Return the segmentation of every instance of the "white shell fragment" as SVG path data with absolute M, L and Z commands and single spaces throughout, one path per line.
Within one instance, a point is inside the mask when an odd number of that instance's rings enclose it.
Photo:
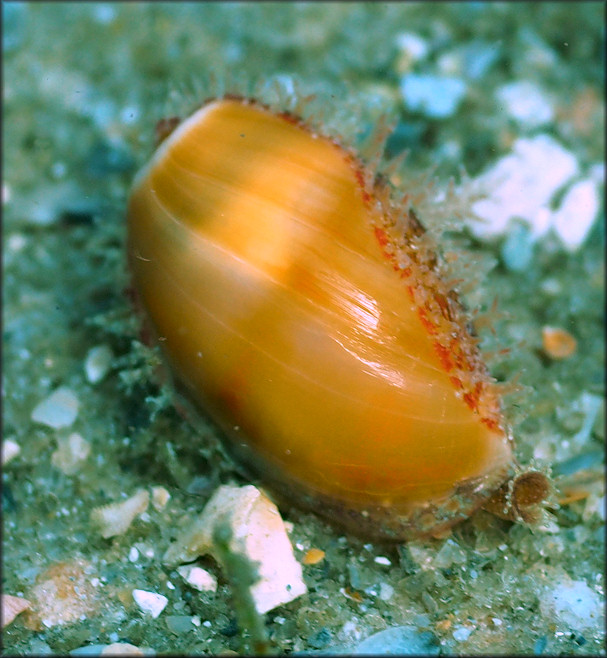
M 103 344 L 90 349 L 85 359 L 84 366 L 85 374 L 88 382 L 93 384 L 102 380 L 110 369 L 114 356 L 111 348 L 107 345 Z
M 30 607 L 31 603 L 26 599 L 21 597 L 5 594 L 1 594 L 1 610 L 2 628 L 8 625 L 22 612 Z
M 491 237 L 504 233 L 512 219 L 518 218 L 528 223 L 535 237 L 545 234 L 550 227 L 551 221 L 550 201 L 556 192 L 578 172 L 579 167 L 575 156 L 549 135 L 541 134 L 531 138 L 520 138 L 515 141 L 512 152 L 499 160 L 495 165 L 475 179 L 474 183 L 478 190 L 488 195 L 472 204 L 474 213 L 484 221 L 471 223 L 470 229 L 479 237 Z
M 259 579 L 250 589 L 257 611 L 262 614 L 278 606 L 289 602 L 308 591 L 302 577 L 301 565 L 296 561 L 283 521 L 275 505 L 253 485 L 238 487 L 226 485 L 219 488 L 198 517 L 189 524 L 167 551 L 164 557 L 164 562 L 171 565 L 191 561 L 202 554 L 210 554 L 220 560 L 214 548 L 213 535 L 215 528 L 220 524 L 227 523 L 232 531 L 231 550 L 245 556 L 252 562 L 256 562 Z
M 60 387 L 36 406 L 32 412 L 31 419 L 36 422 L 46 425 L 55 429 L 71 426 L 75 420 L 78 414 L 79 400 L 73 391 L 66 387 Z
M 90 516 L 93 523 L 100 529 L 102 537 L 107 539 L 114 536 L 124 534 L 128 529 L 135 518 L 147 510 L 149 502 L 149 494 L 145 489 L 140 489 L 131 497 L 123 501 L 99 507 L 93 509 Z
M 168 603 L 168 598 L 160 594 L 138 589 L 134 589 L 132 592 L 133 598 L 138 607 L 145 613 L 150 615 L 154 618 L 158 617 L 164 609 Z
M 154 508 L 158 511 L 162 511 L 166 506 L 171 497 L 171 496 L 167 489 L 161 486 L 157 486 L 151 488 L 152 496 L 152 504 Z
M 199 591 L 206 591 L 215 592 L 217 589 L 217 579 L 210 573 L 202 568 L 190 565 L 185 565 L 177 568 L 178 572 L 190 586 Z
M 36 618 L 47 628 L 76 623 L 83 620 L 96 613 L 100 604 L 98 588 L 93 584 L 98 577 L 94 565 L 81 558 L 75 558 L 69 561 L 53 563 L 43 572 L 38 576 L 36 584 L 29 592 L 32 600 L 32 607 Z
M 515 260 L 523 270 L 526 265 L 522 253 L 528 250 L 527 258 L 532 256 L 532 244 L 552 229 L 566 250 L 574 252 L 582 245 L 598 216 L 600 205 L 599 191 L 604 175 L 604 168 L 600 165 L 593 165 L 585 178 L 573 182 L 579 175 L 579 165 L 574 155 L 548 135 L 543 134 L 530 138 L 520 138 L 514 143 L 512 153 L 502 158 L 493 166 L 474 180 L 471 185 L 484 197 L 474 203 L 472 207 L 474 213 L 481 221 L 471 221 L 470 228 L 478 237 L 490 239 L 495 236 L 508 232 L 512 239 L 509 248 L 513 255 L 505 254 L 506 260 L 510 260 L 510 270 Z M 523 233 L 518 229 L 520 220 L 530 229 Z M 555 201 L 564 190 L 564 196 L 555 210 Z
M 498 102 L 509 116 L 522 125 L 532 129 L 551 122 L 554 117 L 554 109 L 547 94 L 536 84 L 528 80 L 517 80 L 501 86 L 497 89 L 496 96 Z
M 600 204 L 597 184 L 590 178 L 579 181 L 570 188 L 565 195 L 559 207 L 553 215 L 553 227 L 566 249 L 571 252 L 576 251 L 583 243 L 597 216 Z
M 72 433 L 67 437 L 58 437 L 58 449 L 51 454 L 51 461 L 53 465 L 67 475 L 72 475 L 77 472 L 90 453 L 91 447 L 89 443 L 78 433 Z

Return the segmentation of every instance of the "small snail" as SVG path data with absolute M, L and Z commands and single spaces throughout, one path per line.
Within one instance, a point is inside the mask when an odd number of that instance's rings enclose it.
M 413 211 L 394 201 L 389 186 L 365 167 L 353 150 L 317 132 L 296 117 L 247 98 L 228 96 L 209 101 L 169 133 L 135 181 L 128 207 L 128 255 L 133 284 L 180 392 L 211 416 L 220 427 L 233 454 L 259 474 L 280 496 L 323 514 L 361 534 L 384 539 L 401 539 L 436 533 L 467 517 L 501 488 L 515 472 L 513 444 L 502 415 L 497 387 L 487 372 L 456 294 L 441 280 L 435 254 L 429 248 Z

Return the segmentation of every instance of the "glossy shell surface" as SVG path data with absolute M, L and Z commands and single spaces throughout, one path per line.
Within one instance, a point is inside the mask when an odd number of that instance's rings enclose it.
M 351 150 L 317 133 L 298 120 L 248 100 L 228 98 L 210 101 L 181 124 L 164 141 L 136 180 L 128 207 L 128 252 L 134 287 L 180 391 L 219 423 L 233 452 L 287 498 L 314 509 L 363 534 L 396 539 L 435 532 L 466 517 L 509 477 L 513 448 L 501 417 L 499 397 L 468 331 L 464 314 L 455 296 L 437 276 L 434 254 L 425 254 L 424 232 L 413 215 L 399 208 Z

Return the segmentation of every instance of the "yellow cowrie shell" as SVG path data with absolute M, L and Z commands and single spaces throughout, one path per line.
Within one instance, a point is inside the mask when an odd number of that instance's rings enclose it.
M 370 537 L 399 539 L 435 533 L 465 518 L 491 496 L 513 472 L 512 443 L 501 414 L 499 396 L 467 327 L 467 319 L 455 295 L 439 277 L 436 260 L 413 213 L 392 200 L 388 187 L 370 173 L 353 151 L 333 139 L 317 134 L 300 120 L 247 99 L 228 97 L 208 102 L 172 131 L 137 177 L 128 207 L 128 253 L 134 287 L 181 392 L 218 423 L 234 455 L 252 468 L 280 494 Z

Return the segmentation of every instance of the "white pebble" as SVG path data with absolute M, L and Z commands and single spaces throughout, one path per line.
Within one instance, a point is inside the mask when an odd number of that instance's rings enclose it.
M 407 32 L 398 34 L 396 38 L 396 45 L 399 51 L 407 56 L 413 62 L 424 58 L 428 53 L 429 49 L 427 41 L 416 34 Z
M 78 414 L 79 400 L 73 391 L 66 387 L 60 387 L 36 406 L 32 412 L 31 419 L 36 422 L 46 425 L 55 429 L 71 426 L 75 420 Z
M 200 591 L 208 591 L 215 592 L 217 589 L 217 580 L 211 573 L 199 567 L 188 565 L 178 567 L 177 571 L 192 587 Z
M 459 626 L 453 631 L 453 638 L 457 641 L 461 642 L 467 640 L 473 631 L 474 629 L 473 627 Z
M 432 118 L 445 118 L 454 114 L 467 91 L 466 83 L 462 79 L 455 77 L 429 75 L 407 74 L 401 79 L 400 91 L 405 103 L 410 110 L 420 112 Z
M 134 599 L 139 608 L 145 613 L 150 615 L 154 618 L 158 617 L 164 609 L 168 603 L 168 598 L 160 594 L 138 589 L 134 589 L 132 593 Z
M 579 431 L 574 435 L 573 439 L 578 445 L 582 445 L 589 441 L 595 421 L 603 406 L 604 400 L 602 396 L 597 395 L 584 391 L 575 403 L 576 410 L 583 414 L 583 424 Z
M 129 643 L 122 643 L 118 642 L 104 647 L 101 652 L 101 656 L 116 656 L 121 655 L 144 656 L 145 652 L 140 648 Z
M 554 116 L 554 110 L 546 95 L 536 84 L 526 80 L 512 82 L 499 87 L 496 92 L 498 103 L 503 106 L 506 113 L 519 123 L 527 127 L 534 128 L 551 122 Z
M 84 364 L 85 373 L 87 381 L 94 384 L 102 380 L 110 369 L 114 356 L 111 348 L 107 345 L 103 344 L 92 348 L 88 352 Z
M 140 117 L 141 113 L 139 107 L 132 105 L 128 105 L 123 108 L 120 112 L 120 119 L 123 123 L 128 125 L 136 123 Z
M 382 556 L 376 556 L 374 559 L 374 563 L 386 566 L 390 566 L 391 565 L 391 561 L 386 557 Z
M 568 190 L 559 207 L 553 215 L 553 227 L 567 250 L 574 253 L 584 242 L 597 216 L 600 202 L 596 183 L 590 178 L 576 183 Z
M 355 620 L 347 620 L 344 624 L 341 630 L 341 634 L 343 634 L 347 640 L 352 640 L 357 641 L 361 639 L 362 633 Z
M 1 462 L 4 467 L 7 464 L 19 454 L 21 450 L 19 444 L 14 441 L 10 439 L 6 439 L 2 441 L 2 445 Z
M 7 238 L 6 244 L 7 250 L 13 253 L 18 253 L 23 250 L 28 243 L 27 237 L 22 234 L 13 234 Z
M 139 556 L 139 552 L 135 546 L 131 547 L 129 551 L 128 558 L 129 562 L 134 563 L 138 562 Z
M 574 581 L 565 576 L 546 587 L 540 597 L 540 608 L 546 618 L 556 618 L 555 622 L 564 630 L 571 631 L 583 631 L 594 627 L 604 615 L 604 604 L 601 600 L 600 596 L 583 581 Z
M 54 178 L 60 179 L 64 177 L 67 171 L 67 168 L 64 162 L 58 161 L 58 162 L 53 163 L 51 167 L 51 172 Z
M 96 21 L 102 24 L 106 25 L 111 23 L 115 19 L 116 13 L 116 9 L 111 4 L 107 3 L 101 3 L 93 6 L 93 14 Z
M 599 519 L 603 522 L 605 521 L 606 511 L 606 497 L 604 495 L 599 497 L 590 495 L 586 502 L 582 517 L 586 521 L 596 514 Z
M 380 585 L 379 598 L 384 601 L 389 601 L 392 597 L 394 593 L 394 588 L 387 583 L 381 581 Z

